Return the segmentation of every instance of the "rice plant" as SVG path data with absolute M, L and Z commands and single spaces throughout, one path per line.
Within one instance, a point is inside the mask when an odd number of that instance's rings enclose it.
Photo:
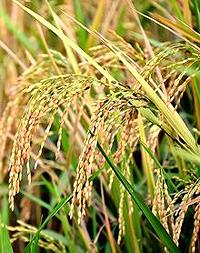
M 199 45 L 200 37 L 200 6 L 197 0 L 185 1 L 119 1 L 102 0 L 98 1 L 1 1 L 0 6 L 0 65 L 1 78 L 0 157 L 0 252 L 157 252 L 199 252 L 200 246 L 199 234 L 200 226 L 200 158 L 199 137 L 200 117 L 199 77 L 200 49 Z

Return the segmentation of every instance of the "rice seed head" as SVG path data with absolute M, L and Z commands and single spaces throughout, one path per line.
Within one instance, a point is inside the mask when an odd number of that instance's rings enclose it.
M 11 156 L 10 160 L 9 171 L 10 171 L 9 178 L 9 198 L 10 206 L 13 211 L 14 207 L 14 197 L 19 191 L 20 184 L 22 177 L 23 168 L 26 163 L 27 165 L 27 170 L 28 182 L 31 183 L 31 170 L 29 164 L 29 160 L 31 148 L 31 143 L 32 139 L 38 128 L 43 119 L 48 115 L 50 115 L 50 119 L 47 127 L 40 147 L 39 152 L 36 158 L 35 169 L 37 166 L 39 157 L 41 156 L 44 144 L 49 134 L 50 129 L 54 119 L 54 116 L 58 109 L 60 107 L 64 104 L 70 104 L 75 96 L 79 96 L 85 89 L 89 87 L 93 81 L 93 79 L 89 77 L 80 75 L 66 75 L 64 76 L 58 76 L 44 80 L 38 83 L 32 85 L 28 87 L 29 91 L 32 95 L 28 102 L 23 116 L 21 120 L 15 137 Z
M 196 247 L 195 245 L 199 238 L 200 224 L 200 203 L 198 204 L 197 204 L 195 208 L 194 221 L 193 235 L 191 245 L 192 253 L 195 253 Z
M 178 209 L 175 214 L 177 215 L 177 219 L 176 217 L 174 227 L 173 234 L 173 238 L 174 242 L 178 245 L 179 243 L 179 239 L 181 232 L 182 225 L 185 217 L 185 215 L 187 211 L 193 196 L 197 191 L 199 188 L 200 182 L 196 182 L 196 183 L 189 185 L 188 189 L 183 198 Z

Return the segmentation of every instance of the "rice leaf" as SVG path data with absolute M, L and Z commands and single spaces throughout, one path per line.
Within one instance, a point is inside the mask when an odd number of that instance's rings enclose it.
M 106 77 L 109 82 L 116 81 L 109 73 L 105 70 L 91 57 L 86 53 L 76 44 L 70 39 L 62 32 L 49 22 L 46 20 L 41 16 L 28 8 L 24 6 L 20 3 L 19 2 L 14 0 L 14 2 L 20 6 L 25 11 L 35 18 L 35 19 L 46 27 L 58 36 L 61 40 L 72 48 L 80 55 L 83 57 L 92 65 L 97 69 L 98 69 L 101 74 Z
M 131 196 L 134 202 L 135 202 L 146 217 L 152 226 L 164 245 L 169 249 L 169 252 L 176 253 L 180 253 L 179 249 L 173 241 L 170 236 L 166 231 L 156 216 L 154 216 L 152 212 L 151 212 L 146 204 L 139 194 L 137 193 L 133 187 L 126 179 L 122 174 L 120 170 L 113 164 L 99 143 L 97 143 L 97 146 L 100 151 L 111 168 L 114 172 L 115 174 L 126 189 Z
M 32 245 L 37 245 L 38 240 L 40 233 L 43 229 L 56 214 L 72 199 L 72 196 L 68 196 L 64 198 L 63 198 L 52 210 L 49 214 L 47 218 L 42 222 L 38 229 L 36 233 L 33 237 L 29 242 L 25 249 L 24 253 L 32 253 L 33 251 L 31 249 Z
M 154 14 L 153 17 L 165 25 L 171 28 L 181 34 L 185 37 L 194 42 L 200 43 L 200 34 L 195 31 L 190 27 L 184 23 L 178 20 L 173 21 L 164 17 L 161 16 L 157 14 Z
M 13 251 L 9 236 L 8 231 L 5 224 L 3 223 L 2 222 L 2 218 L 0 213 L 0 253 L 13 253 Z

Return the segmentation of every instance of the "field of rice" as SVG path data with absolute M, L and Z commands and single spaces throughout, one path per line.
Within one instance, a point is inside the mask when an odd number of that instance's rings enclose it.
M 200 253 L 200 4 L 199 0 L 54 0 L 0 0 L 0 253 L 99 253 Z

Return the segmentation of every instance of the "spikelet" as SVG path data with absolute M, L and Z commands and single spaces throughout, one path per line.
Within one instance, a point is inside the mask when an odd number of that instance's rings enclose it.
M 92 181 L 89 181 L 90 177 L 91 176 L 93 172 L 94 152 L 97 140 L 97 132 L 99 128 L 100 130 L 100 122 L 97 120 L 91 130 L 91 134 L 89 133 L 84 149 L 80 158 L 76 179 L 74 183 L 74 187 L 73 196 L 71 207 L 70 216 L 72 218 L 74 211 L 74 207 L 76 202 L 78 205 L 78 221 L 80 224 L 81 217 L 85 215 L 86 203 L 87 201 L 90 202 L 91 194 Z
M 193 234 L 191 242 L 191 249 L 192 253 L 195 253 L 196 247 L 196 243 L 198 243 L 200 230 L 200 203 L 197 203 L 196 207 L 194 209 L 195 212 L 194 217 L 194 223 Z M 198 184 L 198 187 L 195 193 L 196 196 L 199 197 L 200 197 L 200 184 Z
M 24 222 L 18 219 L 17 224 L 18 222 L 17 226 L 8 226 L 7 228 L 12 234 L 11 243 L 15 242 L 16 240 L 20 239 L 25 242 L 28 242 L 30 237 L 30 235 L 34 235 L 37 231 L 37 228 L 27 224 Z M 40 234 L 40 238 L 38 242 L 39 247 L 40 247 L 46 250 L 49 250 L 56 253 L 65 253 L 66 251 L 65 246 L 63 242 L 57 239 L 46 233 L 41 232 Z
M 123 185 L 120 182 L 120 198 L 118 212 L 119 216 L 118 217 L 119 230 L 117 242 L 119 245 L 121 242 L 122 238 L 125 234 L 125 222 L 124 205 L 125 200 L 126 202 L 126 198 L 127 196 L 128 212 L 129 216 L 131 216 L 132 215 L 134 210 L 133 207 L 133 203 L 131 197 L 126 191 Z M 123 174 L 128 181 L 131 181 L 130 164 L 131 160 L 131 156 L 129 156 L 127 161 L 125 161 Z
M 53 70 L 52 65 L 48 55 L 40 55 L 36 63 L 28 68 L 18 79 L 16 84 L 12 88 L 9 92 L 9 101 L 6 107 L 0 120 L 0 140 L 1 144 L 0 149 L 0 172 L 1 177 L 8 172 L 7 168 L 3 169 L 4 158 L 7 156 L 7 152 L 5 152 L 5 148 L 9 141 L 9 136 L 15 132 L 15 129 L 18 124 L 18 120 L 23 116 L 23 112 L 27 103 L 29 98 L 33 94 L 30 94 L 30 84 L 40 82 L 41 80 L 41 75 L 44 79 L 56 74 L 54 68 Z M 68 69 L 68 65 L 65 58 L 59 52 L 53 51 L 52 56 L 56 59 L 54 59 L 60 68 L 60 72 L 63 73 L 63 69 Z
M 125 114 L 123 120 L 125 122 L 123 127 L 122 130 L 121 137 L 119 141 L 118 146 L 116 151 L 113 155 L 114 163 L 117 165 L 121 162 L 124 157 L 126 149 L 126 147 L 128 143 L 128 141 L 131 137 L 130 138 L 130 133 L 132 125 L 132 123 L 134 119 L 134 113 L 131 112 L 130 114 L 129 112 Z M 114 177 L 114 173 L 112 170 L 110 178 L 109 187 L 111 189 Z
M 172 227 L 173 229 L 174 225 L 174 221 L 173 216 L 174 210 L 174 206 L 173 206 L 171 197 L 169 195 L 166 183 L 165 182 L 164 178 L 160 170 L 161 169 L 156 169 L 157 179 L 155 188 L 155 192 L 153 201 L 152 212 L 159 217 L 160 220 L 162 224 L 168 233 L 170 233 L 170 228 Z M 170 227 L 169 229 L 169 225 L 170 223 Z
M 96 168 L 95 161 L 99 159 L 99 157 L 96 157 L 99 153 L 95 151 L 96 144 L 98 136 L 98 133 L 107 133 L 111 136 L 104 135 L 103 139 L 105 143 L 105 136 L 108 142 L 109 140 L 108 147 L 111 147 L 113 139 L 113 135 L 111 134 L 109 129 L 110 121 L 109 119 L 114 117 L 119 123 L 115 126 L 117 131 L 123 128 L 123 123 L 127 127 L 127 122 L 132 125 L 134 121 L 133 122 L 132 116 L 133 118 L 132 110 L 134 113 L 135 108 L 128 103 L 128 97 L 124 97 L 120 92 L 119 94 L 115 93 L 105 99 L 104 102 L 101 102 L 98 108 L 92 121 L 92 127 L 88 135 L 85 145 L 85 147 L 79 160 L 79 163 L 77 175 L 74 185 L 74 189 L 72 202 L 70 216 L 72 217 L 74 211 L 74 207 L 77 202 L 78 206 L 78 221 L 80 222 L 82 216 L 84 216 L 86 212 L 85 213 L 86 204 L 89 204 L 91 200 L 91 190 L 92 182 L 88 182 L 90 177 Z M 130 125 L 127 129 L 129 134 L 124 134 L 124 140 L 128 138 L 132 132 L 130 130 Z M 126 120 L 128 115 L 128 122 Z M 130 98 L 132 95 L 130 93 Z
M 14 121 L 15 116 L 17 113 L 17 109 L 18 99 L 17 97 L 14 101 L 10 101 L 7 105 L 6 109 L 5 109 L 1 119 L 0 122 L 0 143 L 1 141 L 0 150 L 0 173 L 1 175 L 5 173 L 7 171 L 3 171 L 3 161 L 5 154 L 6 145 L 8 140 L 8 136 L 11 131 L 12 126 Z
M 118 246 L 121 242 L 122 238 L 123 235 L 124 237 L 125 231 L 125 226 L 124 213 L 124 209 L 125 193 L 125 189 L 124 187 L 120 185 L 120 198 L 118 212 L 118 222 L 119 230 L 117 242 Z
M 96 170 L 104 165 L 105 160 L 96 148 L 98 138 L 108 154 L 112 149 L 114 138 L 118 137 L 118 146 L 113 155 L 115 163 L 119 165 L 123 162 L 123 158 L 127 155 L 123 173 L 129 181 L 131 177 L 130 164 L 138 141 L 137 118 L 137 109 L 130 103 L 131 99 L 143 100 L 143 92 L 140 85 L 136 82 L 114 53 L 104 46 L 96 46 L 91 51 L 92 55 L 98 63 L 109 70 L 120 69 L 127 82 L 121 84 L 117 82 L 109 84 L 89 76 L 102 76 L 88 63 L 80 63 L 80 70 L 86 75 L 78 75 L 70 74 L 72 70 L 64 57 L 56 52 L 52 53 L 63 74 L 66 70 L 68 75 L 56 76 L 52 69 L 51 62 L 46 56 L 40 61 L 23 74 L 15 91 L 13 97 L 20 97 L 9 102 L 0 123 L 0 140 L 2 144 L 0 148 L 0 173 L 3 167 L 3 160 L 8 136 L 13 124 L 18 124 L 17 117 L 21 118 L 14 140 L 9 169 L 9 200 L 11 209 L 14 210 L 14 197 L 19 191 L 25 165 L 29 183 L 31 182 L 31 166 L 29 162 L 31 149 L 31 143 L 41 123 L 48 122 L 36 159 L 36 168 L 46 140 L 49 134 L 54 117 L 60 107 L 64 108 L 58 133 L 56 158 L 60 149 L 63 124 L 73 99 L 83 95 L 94 83 L 101 85 L 109 90 L 107 97 L 102 91 L 103 98 L 94 114 L 84 148 L 80 157 L 74 187 L 70 214 L 72 218 L 76 204 L 78 208 L 78 223 L 86 213 L 86 207 L 91 205 L 92 195 L 92 182 L 90 178 Z M 157 65 L 165 75 L 164 83 L 167 89 L 168 101 L 176 102 L 175 111 L 190 79 L 185 73 L 179 73 L 183 64 L 189 68 L 198 60 L 194 53 L 191 49 L 191 56 L 184 60 L 180 59 L 187 49 L 187 45 L 180 43 L 174 43 L 155 50 L 156 56 L 147 61 L 146 53 L 135 49 L 118 36 L 114 34 L 115 39 L 114 44 L 127 54 L 130 61 L 147 81 L 155 87 L 161 87 L 154 73 Z M 153 203 L 153 212 L 157 214 L 168 233 L 172 229 L 174 241 L 178 244 L 182 223 L 190 201 L 196 189 L 195 187 L 185 195 L 177 212 L 177 217 L 174 225 L 174 203 L 169 195 L 166 183 L 160 170 L 154 170 L 157 174 L 157 181 L 155 189 L 155 197 Z M 126 198 L 125 190 L 120 183 L 119 224 L 118 244 L 125 232 L 125 226 L 123 210 L 123 202 Z M 148 132 L 148 145 L 155 154 L 160 129 L 156 126 L 151 126 Z M 194 248 L 197 239 L 199 219 L 199 206 L 195 210 L 195 222 L 192 248 Z M 130 215 L 133 211 L 133 206 L 129 195 L 128 198 Z M 110 188 L 115 174 L 110 175 Z M 147 101 L 141 105 L 151 108 Z M 171 61 L 172 57 L 177 57 L 177 61 Z M 22 107 L 24 111 L 23 115 L 20 114 Z M 45 79 L 40 81 L 41 76 Z M 170 222 L 172 227 L 168 228 Z M 159 116 L 162 121 L 162 115 Z
M 35 160 L 36 160 L 34 168 L 34 170 L 37 168 L 38 162 L 43 150 L 45 143 L 46 140 L 48 136 L 52 125 L 54 120 L 55 112 L 51 115 L 51 116 L 49 120 L 49 122 L 45 130 L 45 131 L 42 142 L 41 142 L 39 151 L 37 155 Z M 27 175 L 29 179 L 31 176 L 30 173 L 30 167 L 29 170 L 27 168 Z M 28 181 L 30 185 L 30 179 Z M 28 160 L 27 163 L 29 162 Z
M 40 123 L 45 116 L 49 114 L 51 115 L 50 120 L 45 132 L 45 135 L 38 154 L 36 160 L 38 160 L 42 152 L 43 147 L 45 141 L 48 136 L 53 120 L 54 116 L 58 109 L 60 107 L 64 104 L 70 104 L 73 99 L 75 95 L 80 95 L 84 90 L 88 88 L 90 84 L 93 80 L 85 76 L 77 75 L 67 75 L 63 76 L 60 76 L 47 79 L 40 82 L 32 85 L 27 88 L 32 95 L 27 105 L 16 134 L 14 142 L 11 156 L 9 169 L 10 173 L 9 178 L 9 198 L 10 206 L 13 211 L 14 207 L 14 196 L 19 192 L 19 188 L 20 182 L 22 178 L 23 167 L 26 162 L 27 166 L 27 172 L 29 184 L 31 181 L 29 161 L 31 146 L 31 141 L 38 128 Z M 37 161 L 35 166 L 37 165 Z
M 58 159 L 58 155 L 60 150 L 62 137 L 62 130 L 64 126 L 65 118 L 67 115 L 69 111 L 70 105 L 70 103 L 66 105 L 66 108 L 65 108 L 63 113 L 62 116 L 60 123 L 60 126 L 58 132 L 57 148 L 56 151 L 56 159 Z
M 195 208 L 194 221 L 194 225 L 193 234 L 192 241 L 191 245 L 192 253 L 195 253 L 195 249 L 196 249 L 195 245 L 198 240 L 199 236 L 200 226 L 200 203 L 198 204 L 197 204 Z
M 193 184 L 189 186 L 189 188 L 183 198 L 178 209 L 175 214 L 176 214 L 177 218 L 176 217 L 173 233 L 173 238 L 174 242 L 178 245 L 179 243 L 179 239 L 181 232 L 181 230 L 185 215 L 187 211 L 193 196 L 197 191 L 199 188 L 200 182 Z
M 134 110 L 130 112 L 127 112 L 124 116 L 122 120 L 124 123 L 122 130 L 121 137 L 119 141 L 117 150 L 116 151 L 113 155 L 115 165 L 121 163 L 125 156 L 126 150 L 127 147 L 131 151 L 127 161 L 125 162 L 124 167 L 124 175 L 129 181 L 130 179 L 130 173 L 129 166 L 132 154 L 133 153 L 138 140 L 137 131 L 136 129 L 137 125 L 137 117 L 136 119 L 137 114 L 135 110 Z M 119 225 L 119 231 L 117 243 L 120 244 L 122 237 L 125 233 L 125 227 L 124 212 L 123 208 L 125 199 L 125 189 L 120 182 L 120 198 L 118 214 L 119 213 L 118 221 Z M 114 176 L 114 173 L 112 172 L 110 179 L 109 185 L 110 189 L 111 189 Z M 133 210 L 132 202 L 129 195 L 129 199 L 128 197 L 130 207 L 129 212 L 131 213 Z
M 97 140 L 98 133 L 102 128 L 105 121 L 109 113 L 113 111 L 114 107 L 114 102 L 107 101 L 100 103 L 95 115 L 92 120 L 92 127 L 89 133 L 83 150 L 80 159 L 79 157 L 79 162 L 77 174 L 74 184 L 73 198 L 71 206 L 70 217 L 72 218 L 74 212 L 74 208 L 76 203 L 78 204 L 78 222 L 80 223 L 81 218 L 85 215 L 86 203 L 89 204 L 91 203 L 91 199 L 92 181 L 89 181 L 90 177 L 96 168 L 97 168 L 94 163 L 96 158 L 99 158 L 94 156 L 99 154 L 95 151 Z

